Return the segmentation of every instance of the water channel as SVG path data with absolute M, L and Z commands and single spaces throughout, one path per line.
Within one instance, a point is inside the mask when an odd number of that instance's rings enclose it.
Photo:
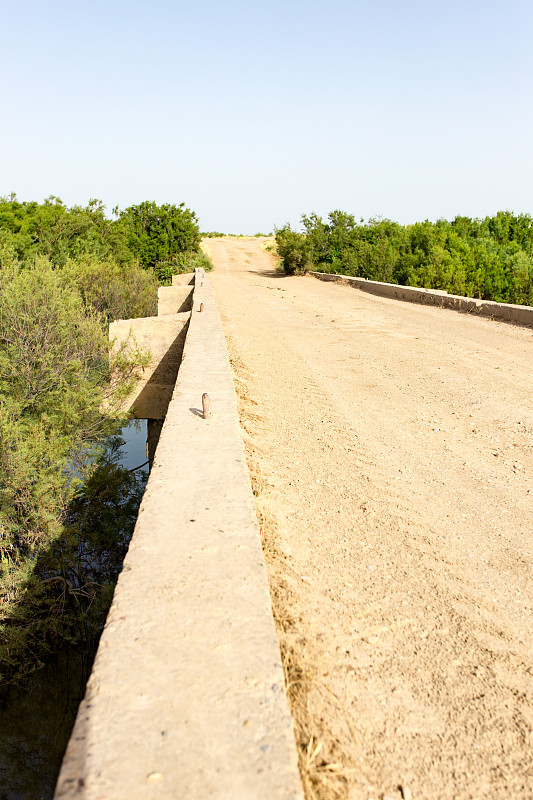
M 0 701 L 0 800 L 52 800 L 58 773 L 74 722 L 78 706 L 83 697 L 92 659 L 80 649 L 69 647 L 53 656 L 43 667 L 31 675 L 24 687 L 10 689 Z M 125 443 L 121 449 L 120 463 L 130 471 L 144 464 L 144 470 L 148 469 L 146 462 L 147 420 L 138 420 L 128 424 L 120 434 Z

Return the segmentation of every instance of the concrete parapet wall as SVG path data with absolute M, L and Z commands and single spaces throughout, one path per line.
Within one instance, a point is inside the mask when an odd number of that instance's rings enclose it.
M 151 357 L 150 364 L 146 367 L 125 404 L 124 410 L 131 410 L 132 415 L 138 418 L 157 419 L 164 419 L 172 395 L 182 357 L 190 313 L 168 314 L 162 317 L 153 317 L 114 321 L 109 327 L 109 335 L 115 351 L 125 346 L 126 350 L 137 348 L 149 353 Z
M 181 273 L 183 274 L 173 275 L 172 278 L 172 286 L 176 286 L 193 285 L 194 283 L 195 273 Z
M 171 286 L 159 287 L 158 292 L 158 316 L 186 312 L 191 310 L 192 304 L 193 287 L 186 285 L 175 285 Z
M 346 283 L 354 288 L 381 296 L 413 302 L 454 309 L 459 311 L 473 313 L 533 327 L 533 307 L 482 300 L 449 294 L 445 291 L 411 287 L 373 281 L 355 277 L 316 272 L 308 273 L 321 280 Z
M 134 533 L 101 640 L 98 653 L 61 770 L 55 797 L 89 800 L 165 800 L 187 798 L 194 800 L 302 800 L 295 747 L 256 517 L 239 424 L 233 383 L 218 311 L 206 276 L 197 287 L 179 375 L 166 417 Z M 202 418 L 202 393 L 210 394 L 212 418 Z

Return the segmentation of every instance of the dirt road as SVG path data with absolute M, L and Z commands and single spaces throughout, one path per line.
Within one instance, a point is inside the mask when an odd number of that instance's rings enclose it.
M 258 240 L 208 240 L 216 271 L 210 275 L 232 354 L 250 463 L 255 483 L 276 619 L 285 660 L 308 797 L 443 799 L 533 798 L 532 532 L 533 528 L 533 330 L 374 296 L 344 286 L 277 274 Z

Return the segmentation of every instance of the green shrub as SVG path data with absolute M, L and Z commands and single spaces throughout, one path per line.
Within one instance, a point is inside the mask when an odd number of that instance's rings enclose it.
M 142 487 L 133 475 L 118 465 L 115 433 L 122 421 L 117 409 L 147 357 L 137 348 L 122 347 L 109 361 L 108 320 L 152 315 L 156 309 L 158 275 L 211 266 L 207 257 L 198 252 L 200 240 L 195 214 L 185 207 L 144 203 L 116 213 L 116 221 L 106 219 L 101 201 L 90 201 L 87 207 L 67 208 L 58 197 L 50 197 L 42 203 L 20 203 L 14 195 L 0 200 L 0 682 L 18 681 L 39 666 L 43 657 L 68 642 L 95 644 L 136 518 Z
M 119 218 L 116 224 L 124 236 L 130 254 L 146 269 L 152 268 L 157 269 L 157 264 L 166 264 L 185 253 L 193 253 L 198 252 L 201 239 L 196 215 L 182 203 L 178 206 L 170 204 L 158 206 L 153 202 L 146 202 L 130 207 L 119 213 Z
M 313 268 L 308 245 L 307 238 L 304 234 L 298 233 L 292 230 L 289 224 L 279 228 L 275 228 L 275 236 L 277 248 L 277 252 L 281 260 L 281 265 L 283 269 L 287 274 L 291 275 L 295 274 L 300 275 Z
M 208 255 L 205 252 L 201 251 L 197 253 L 182 253 L 165 262 L 160 262 L 155 265 L 155 273 L 160 285 L 171 285 L 172 275 L 191 273 L 197 268 L 202 268 L 207 271 L 211 270 L 213 265 Z
M 482 220 L 457 217 L 451 222 L 440 220 L 434 223 L 428 221 L 402 226 L 390 220 L 378 218 L 357 224 L 353 216 L 337 210 L 330 213 L 326 222 L 316 214 L 301 217 L 305 234 L 295 233 L 288 225 L 276 230 L 277 249 L 286 273 L 299 274 L 310 268 L 320 271 L 352 275 L 373 280 L 445 290 L 449 292 L 503 302 L 531 305 L 533 301 L 533 219 L 527 215 L 514 215 L 509 212 L 502 212 Z
M 55 266 L 64 266 L 69 259 L 76 259 L 86 254 L 97 260 L 113 256 L 132 260 L 131 256 L 124 248 L 123 238 L 115 222 L 105 217 L 105 207 L 100 200 L 90 200 L 87 206 L 75 206 L 69 209 L 59 197 L 51 196 L 42 203 L 33 202 L 19 202 L 14 194 L 7 198 L 0 198 L 0 237 L 4 244 L 10 245 L 19 259 L 24 260 L 41 255 L 47 256 Z
M 136 262 L 119 264 L 111 258 L 99 261 L 86 257 L 76 261 L 69 260 L 65 271 L 70 283 L 78 288 L 86 306 L 91 307 L 102 313 L 108 322 L 118 319 L 125 319 L 151 316 L 157 313 L 157 290 L 158 282 L 153 270 L 145 270 Z
M 47 258 L 40 257 L 25 266 L 4 250 L 0 255 L 1 276 L 0 293 L 0 679 L 15 680 L 39 666 L 41 657 L 65 641 L 78 639 L 89 624 L 95 631 L 102 622 L 100 612 L 109 594 L 110 572 L 107 567 L 119 558 L 124 538 L 131 534 L 132 502 L 138 495 L 136 486 L 111 458 L 104 456 L 101 444 L 115 429 L 120 395 L 108 399 L 108 417 L 99 412 L 109 386 L 110 368 L 107 324 L 103 314 L 85 302 L 76 286 L 69 283 L 66 271 L 55 269 Z M 136 371 L 136 360 L 119 353 L 111 368 L 123 392 Z M 80 510 L 83 496 L 93 509 L 91 527 Z M 114 544 L 110 534 L 112 517 L 117 521 Z M 101 550 L 105 554 L 99 563 L 96 556 Z

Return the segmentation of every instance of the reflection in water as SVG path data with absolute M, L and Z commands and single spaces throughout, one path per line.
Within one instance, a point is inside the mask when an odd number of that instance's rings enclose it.
M 86 662 L 82 654 L 74 649 L 69 649 L 50 659 L 48 664 L 29 678 L 24 688 L 11 688 L 0 707 L 0 800 L 47 800 L 52 797 L 58 772 L 74 721 L 78 705 L 83 696 L 87 675 Z
M 73 725 L 79 703 L 83 697 L 93 655 L 77 648 L 69 647 L 50 658 L 44 667 L 31 675 L 22 688 L 14 687 L 0 695 L 0 800 L 51 800 L 62 759 Z M 125 442 L 121 452 L 121 463 L 129 471 L 146 463 L 147 420 L 132 422 L 122 430 L 121 437 Z M 143 481 L 141 470 L 137 474 Z
M 139 420 L 133 420 L 123 427 L 119 434 L 124 441 L 122 449 L 121 464 L 127 469 L 134 469 L 139 466 L 144 465 L 147 461 L 146 447 L 147 437 L 147 420 L 141 419 Z M 147 470 L 147 465 L 143 468 Z

